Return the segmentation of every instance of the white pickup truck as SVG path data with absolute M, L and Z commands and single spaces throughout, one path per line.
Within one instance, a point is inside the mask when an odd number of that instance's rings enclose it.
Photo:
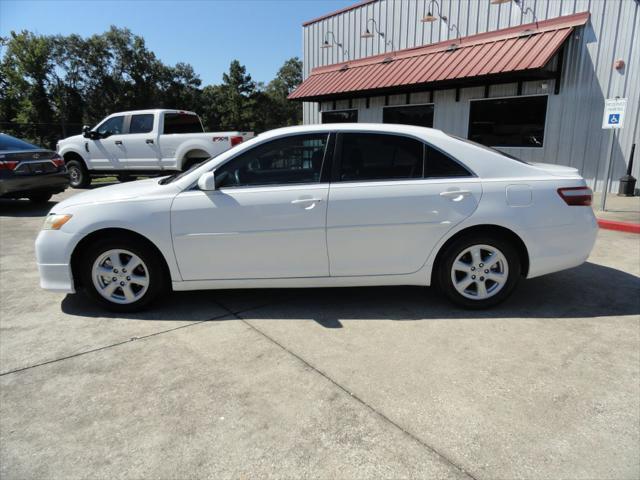
M 85 187 L 89 185 L 92 177 L 116 175 L 122 181 L 138 176 L 152 176 L 165 172 L 185 171 L 195 164 L 215 156 L 254 136 L 251 132 L 219 132 L 205 133 L 198 115 L 192 112 L 177 110 L 155 109 L 114 113 L 104 119 L 95 127 L 83 126 L 83 134 L 70 137 L 59 141 L 56 147 L 58 154 L 64 158 L 70 177 L 71 187 Z

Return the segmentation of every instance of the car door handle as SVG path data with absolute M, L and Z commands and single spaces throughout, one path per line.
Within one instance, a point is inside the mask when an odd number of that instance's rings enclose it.
M 115 140 L 115 142 L 113 142 L 117 145 L 122 145 L 122 141 L 120 140 Z
M 440 196 L 451 199 L 453 201 L 461 201 L 464 197 L 472 195 L 472 192 L 468 190 L 448 190 L 440 193 Z
M 146 139 L 146 144 L 153 144 L 154 142 L 154 140 L 152 139 Z
M 311 203 L 310 202 L 314 203 L 323 201 L 319 198 L 299 198 L 301 199 L 296 199 L 291 201 L 292 204 Z

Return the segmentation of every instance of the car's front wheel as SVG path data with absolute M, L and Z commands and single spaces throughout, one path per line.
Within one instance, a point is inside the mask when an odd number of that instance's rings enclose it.
M 142 242 L 135 239 L 105 239 L 89 246 L 84 253 L 81 268 L 81 279 L 84 290 L 90 298 L 97 301 L 111 310 L 122 312 L 138 311 L 146 307 L 166 290 L 168 280 L 163 267 L 162 258 Z
M 439 288 L 454 302 L 466 308 L 487 308 L 498 304 L 506 299 L 514 289 L 521 275 L 521 264 L 518 251 L 510 241 L 497 235 L 469 235 L 456 241 L 448 247 L 439 263 L 437 274 Z

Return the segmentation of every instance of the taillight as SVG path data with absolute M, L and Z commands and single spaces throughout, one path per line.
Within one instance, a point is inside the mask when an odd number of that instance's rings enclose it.
M 590 206 L 592 203 L 592 190 L 588 187 L 567 187 L 565 188 L 559 188 L 557 191 L 560 196 L 565 202 L 567 205 L 574 206 Z
M 64 159 L 57 155 L 53 157 L 52 156 L 51 160 L 54 164 L 56 167 L 60 167 L 64 165 Z
M 230 137 L 230 141 L 231 147 L 232 147 L 239 144 L 243 142 L 243 137 L 241 136 L 232 136 Z
M 14 170 L 17 165 L 20 162 L 16 161 L 4 161 L 0 160 L 0 170 Z

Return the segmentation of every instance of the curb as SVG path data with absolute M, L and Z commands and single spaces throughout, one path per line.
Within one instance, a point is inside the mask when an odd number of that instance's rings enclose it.
M 604 229 L 620 231 L 624 232 L 640 234 L 640 223 L 625 222 L 615 221 L 610 220 L 598 219 L 597 221 L 600 228 Z

